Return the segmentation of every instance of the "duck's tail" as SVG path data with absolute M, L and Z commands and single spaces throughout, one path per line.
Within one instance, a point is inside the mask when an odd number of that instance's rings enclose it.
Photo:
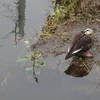
M 65 59 L 66 60 L 73 56 L 74 55 L 70 55 L 66 54 Z

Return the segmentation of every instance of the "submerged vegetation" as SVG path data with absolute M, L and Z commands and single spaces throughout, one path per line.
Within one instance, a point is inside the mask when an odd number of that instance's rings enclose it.
M 33 76 L 30 78 L 34 77 L 35 81 L 38 82 L 38 77 L 37 79 L 36 74 L 40 74 L 41 68 L 39 67 L 45 66 L 44 61 L 41 57 L 42 56 L 39 51 L 34 51 L 33 54 L 30 54 L 22 58 L 18 58 L 16 62 L 21 62 L 22 63 L 21 66 L 22 69 L 26 69 L 24 70 L 28 72 L 26 73 L 31 72 L 33 72 Z M 24 68 L 23 66 L 27 61 L 31 61 L 32 62 L 32 66 L 31 64 L 28 65 L 31 66 L 31 67 Z

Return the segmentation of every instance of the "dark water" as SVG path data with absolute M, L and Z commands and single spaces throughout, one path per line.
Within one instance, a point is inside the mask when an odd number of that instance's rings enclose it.
M 63 62 L 64 60 L 64 55 L 60 55 L 60 56 L 54 58 L 52 57 L 47 57 L 45 60 L 46 66 L 41 68 L 41 74 L 37 75 L 39 82 L 39 83 L 34 82 L 34 80 L 32 76 L 32 73 L 28 73 L 23 69 L 21 67 L 21 63 L 16 62 L 17 59 L 22 52 L 21 58 L 22 57 L 23 57 L 28 53 L 29 53 L 27 50 L 23 51 L 26 47 L 26 45 L 22 42 L 16 43 L 18 39 L 21 39 L 29 36 L 30 37 L 35 34 L 33 27 L 38 31 L 40 31 L 40 26 L 42 26 L 46 18 L 46 16 L 45 16 L 47 12 L 42 12 L 46 9 L 50 9 L 48 1 L 44 0 L 26 0 L 28 1 L 22 0 L 18 0 L 20 1 L 14 0 L 2 0 L 4 1 L 0 1 L 0 50 L 0 86 L 1 84 L 0 93 L 0 100 L 85 100 L 100 100 L 99 91 L 100 93 L 100 88 L 98 85 L 100 84 L 99 80 L 100 78 L 100 74 L 97 66 L 96 65 L 97 69 L 92 69 L 92 70 L 89 75 L 86 76 L 82 78 L 75 78 L 65 74 L 64 71 L 65 68 L 68 67 L 66 62 Z M 29 64 L 24 64 L 24 67 L 32 66 L 31 65 L 32 62 L 27 63 Z M 58 66 L 59 60 L 58 60 L 59 58 L 63 63 Z M 17 44 L 16 46 L 14 45 Z

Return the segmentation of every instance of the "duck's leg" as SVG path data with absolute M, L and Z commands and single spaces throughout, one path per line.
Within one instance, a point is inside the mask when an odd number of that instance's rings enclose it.
M 83 56 L 86 57 L 93 57 L 90 53 L 84 52 L 83 51 Z

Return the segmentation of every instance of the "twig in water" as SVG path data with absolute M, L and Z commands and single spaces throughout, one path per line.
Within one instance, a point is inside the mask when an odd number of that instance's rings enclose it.
M 35 74 L 35 60 L 34 58 L 33 67 L 33 76 L 36 82 L 39 83 L 38 80 L 38 79 Z

